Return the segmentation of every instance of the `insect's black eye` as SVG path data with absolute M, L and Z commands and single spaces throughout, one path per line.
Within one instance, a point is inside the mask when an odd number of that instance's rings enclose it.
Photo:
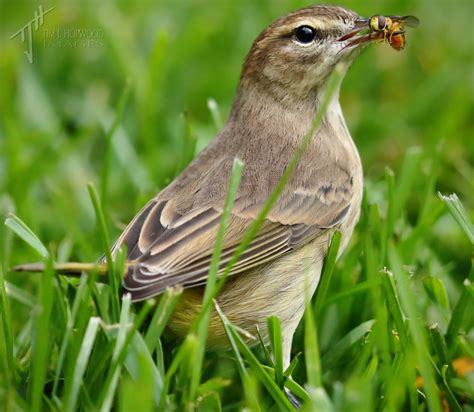
M 305 44 L 309 43 L 313 41 L 315 37 L 315 30 L 311 27 L 306 25 L 298 27 L 295 31 L 295 38 L 301 43 Z
M 384 31 L 387 26 L 387 20 L 384 16 L 378 15 L 374 15 L 376 16 L 372 16 L 369 22 L 369 27 L 374 31 Z
M 378 26 L 380 30 L 382 30 L 386 28 L 387 24 L 386 20 L 384 16 L 378 16 Z

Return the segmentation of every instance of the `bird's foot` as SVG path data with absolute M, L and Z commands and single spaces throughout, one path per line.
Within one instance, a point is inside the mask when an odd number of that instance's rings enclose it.
M 301 402 L 289 389 L 285 388 L 284 389 L 285 393 L 288 399 L 292 405 L 293 406 L 297 409 L 300 409 L 301 407 Z

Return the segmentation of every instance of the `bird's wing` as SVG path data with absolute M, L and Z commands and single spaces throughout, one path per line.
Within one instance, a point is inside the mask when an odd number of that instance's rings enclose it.
M 127 260 L 137 262 L 129 268 L 123 283 L 124 288 L 131 293 L 133 301 L 142 300 L 160 293 L 167 287 L 179 284 L 185 287 L 190 287 L 204 284 L 207 278 L 216 236 L 222 213 L 222 207 L 206 205 L 202 207 L 194 203 L 190 209 L 183 212 L 181 193 L 168 190 L 147 204 L 129 225 L 114 246 L 113 253 L 122 245 L 126 245 L 128 253 Z M 333 179 L 319 185 L 285 190 L 261 226 L 256 236 L 230 271 L 231 276 L 271 261 L 293 249 L 306 244 L 328 228 L 333 227 L 341 223 L 349 211 L 352 197 L 351 181 L 338 182 Z M 247 196 L 244 178 L 225 233 L 221 258 L 218 269 L 220 275 L 241 241 L 244 234 L 251 226 L 264 204 L 266 197 L 259 200 L 259 196 Z M 207 186 L 203 182 L 199 185 L 202 192 Z
M 306 175 L 298 180 L 297 176 L 301 176 L 304 173 L 294 174 L 295 179 L 290 179 L 272 210 L 266 215 L 269 221 L 286 225 L 293 225 L 302 224 L 306 226 L 317 226 L 321 228 L 332 227 L 340 222 L 346 214 L 353 198 L 354 194 L 352 174 L 346 169 L 334 163 L 326 167 L 320 168 L 315 167 L 312 173 Z M 267 196 L 252 196 L 247 193 L 252 191 L 246 189 L 246 193 L 235 202 L 234 213 L 238 216 L 243 218 L 254 219 L 258 214 L 266 200 Z

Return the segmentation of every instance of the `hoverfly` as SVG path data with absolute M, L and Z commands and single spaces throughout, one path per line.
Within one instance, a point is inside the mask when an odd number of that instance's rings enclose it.
M 403 49 L 405 45 L 405 27 L 418 27 L 419 21 L 415 16 L 389 16 L 375 15 L 368 19 L 360 20 L 356 22 L 356 30 L 350 32 L 337 39 L 340 41 L 344 41 L 352 38 L 357 35 L 360 35 L 349 42 L 346 47 L 352 46 L 374 40 L 387 41 L 391 46 L 393 48 L 398 51 Z
M 379 33 L 383 33 L 383 40 L 387 41 L 395 50 L 400 50 L 404 48 L 405 45 L 404 26 L 416 28 L 419 24 L 419 20 L 414 16 L 405 16 L 401 17 L 397 16 L 387 16 L 375 15 L 370 18 L 368 25 L 371 32 Z

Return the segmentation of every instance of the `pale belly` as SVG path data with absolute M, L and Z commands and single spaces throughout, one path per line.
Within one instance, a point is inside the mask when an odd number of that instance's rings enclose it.
M 282 333 L 284 340 L 291 339 L 296 328 L 304 312 L 306 300 L 312 296 L 318 284 L 323 261 L 327 248 L 327 234 L 307 245 L 286 255 L 263 267 L 247 272 L 236 275 L 228 279 L 217 299 L 218 304 L 229 320 L 235 325 L 256 336 L 256 325 L 266 341 L 267 339 L 267 317 L 276 316 L 280 319 L 282 327 Z M 169 323 L 169 327 L 177 336 L 184 336 L 201 308 L 203 287 L 186 289 Z M 208 346 L 213 347 L 225 347 L 229 346 L 221 321 L 214 309 L 209 323 Z M 246 339 L 248 344 L 257 343 L 250 339 Z

